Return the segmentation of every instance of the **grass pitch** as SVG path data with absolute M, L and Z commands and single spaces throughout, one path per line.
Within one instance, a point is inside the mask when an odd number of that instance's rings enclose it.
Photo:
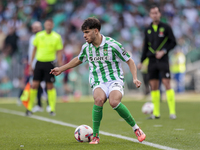
M 138 149 L 143 150 L 154 150 L 159 148 L 149 146 L 139 143 L 135 143 L 130 141 L 103 135 L 100 134 L 100 144 L 96 145 L 90 145 L 87 143 L 78 143 L 74 138 L 74 132 L 75 128 L 54 124 L 49 122 L 45 122 L 28 117 L 0 112 L 0 150 L 77 150 L 81 149 L 84 150 L 88 149 L 103 150 L 122 150 L 120 149 L 129 150 L 131 149 L 136 150 Z M 146 120 L 147 115 L 141 114 L 141 108 L 145 101 L 132 101 L 130 98 L 126 97 L 122 101 L 130 111 L 137 123 L 146 134 L 147 136 L 145 141 L 164 146 L 185 150 L 196 150 L 200 149 L 200 116 L 199 101 L 195 102 L 176 102 L 177 114 L 177 119 L 173 120 L 169 119 L 167 102 L 161 102 L 161 118 L 157 120 Z M 73 101 L 68 103 L 57 103 L 56 112 L 56 116 L 52 117 L 46 112 L 35 113 L 34 115 L 41 116 L 76 125 L 86 124 L 92 127 L 92 111 L 93 103 L 90 99 L 87 103 L 88 98 L 83 99 L 78 102 Z M 127 137 L 136 138 L 130 126 L 110 107 L 108 102 L 104 105 L 103 112 L 103 118 L 101 124 L 100 130 L 103 131 L 115 134 L 119 134 Z M 22 106 L 18 106 L 10 100 L 0 103 L 0 108 L 25 112 L 25 108 Z M 45 109 L 45 102 L 44 107 Z

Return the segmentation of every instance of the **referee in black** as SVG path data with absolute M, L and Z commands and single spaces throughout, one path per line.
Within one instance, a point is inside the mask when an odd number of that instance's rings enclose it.
M 152 23 L 145 29 L 144 45 L 140 64 L 138 64 L 138 68 L 139 70 L 142 66 L 142 62 L 148 57 L 149 58 L 148 73 L 149 83 L 151 87 L 151 96 L 154 107 L 153 114 L 148 118 L 151 119 L 159 119 L 160 117 L 160 101 L 159 80 L 159 76 L 161 76 L 162 80 L 162 82 L 164 85 L 166 89 L 166 93 L 169 110 L 169 115 L 170 119 L 176 119 L 175 102 L 175 94 L 173 89 L 171 89 L 170 80 L 169 60 L 168 56 L 168 52 L 176 46 L 176 41 L 173 33 L 171 27 L 167 24 L 160 21 L 161 14 L 159 8 L 156 6 L 152 6 L 150 9 L 150 16 L 152 20 Z

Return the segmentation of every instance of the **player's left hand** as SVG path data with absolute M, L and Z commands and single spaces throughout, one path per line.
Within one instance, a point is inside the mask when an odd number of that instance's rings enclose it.
M 160 50 L 162 51 L 157 51 L 156 53 L 156 57 L 157 59 L 161 59 L 164 55 L 165 54 L 164 51 Z
M 133 80 L 133 82 L 136 86 L 138 89 L 141 85 L 141 83 L 138 79 L 134 79 L 136 80 Z

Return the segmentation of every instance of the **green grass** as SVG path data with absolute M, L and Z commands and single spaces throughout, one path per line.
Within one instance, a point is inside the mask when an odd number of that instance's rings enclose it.
M 100 150 L 120 150 L 122 149 L 127 150 L 131 149 L 136 150 L 138 149 L 143 150 L 155 150 L 156 148 L 137 143 L 108 136 L 100 135 L 100 145 L 90 145 L 87 143 L 78 143 L 74 138 L 74 128 L 54 124 L 37 120 L 32 118 L 9 114 L 0 112 L 0 150 L 67 150 L 91 149 Z M 147 136 L 146 141 L 161 145 L 184 150 L 196 150 L 200 149 L 200 112 L 199 110 L 200 102 L 177 102 L 177 120 L 172 120 L 169 119 L 167 103 L 162 101 L 161 106 L 161 118 L 157 120 L 146 120 L 147 116 L 141 113 L 141 108 L 145 101 L 128 101 L 125 97 L 125 101 L 123 102 L 128 108 L 138 124 Z M 56 117 L 52 117 L 47 113 L 45 111 L 41 113 L 35 113 L 35 115 L 42 116 L 77 125 L 86 124 L 92 127 L 92 110 L 93 102 L 81 102 L 69 103 L 57 103 Z M 103 118 L 101 124 L 100 130 L 116 134 L 120 134 L 129 137 L 136 138 L 130 126 L 120 118 L 118 114 L 111 108 L 107 102 L 104 106 L 103 113 Z M 0 108 L 4 108 L 12 110 L 16 110 L 21 112 L 25 112 L 25 108 L 22 106 L 16 106 L 16 104 L 10 103 L 7 104 L 1 103 Z M 161 125 L 160 127 L 156 127 L 156 125 Z M 185 129 L 183 130 L 175 130 L 177 129 Z M 20 147 L 21 144 L 25 147 Z

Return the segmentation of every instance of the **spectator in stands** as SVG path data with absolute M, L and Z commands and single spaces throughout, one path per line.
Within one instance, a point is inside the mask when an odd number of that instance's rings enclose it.
M 4 76 L 0 81 L 0 98 L 2 96 L 6 97 L 4 96 L 8 96 L 9 92 L 11 91 L 13 87 L 12 83 L 8 77 L 6 76 Z
M 2 52 L 4 44 L 4 39 L 5 41 L 6 36 L 0 27 L 0 54 Z
M 17 43 L 19 38 L 16 34 L 14 26 L 13 28 L 12 26 L 9 30 L 9 32 L 6 38 L 5 39 L 5 43 L 4 52 L 5 50 L 7 54 L 8 53 L 11 57 L 18 49 L 18 47 Z
M 185 56 L 181 50 L 180 48 L 177 48 L 172 55 L 170 59 L 171 60 L 170 69 L 176 82 L 176 90 L 175 90 L 177 93 L 181 93 L 185 91 L 185 83 L 184 85 L 186 66 L 186 60 Z

